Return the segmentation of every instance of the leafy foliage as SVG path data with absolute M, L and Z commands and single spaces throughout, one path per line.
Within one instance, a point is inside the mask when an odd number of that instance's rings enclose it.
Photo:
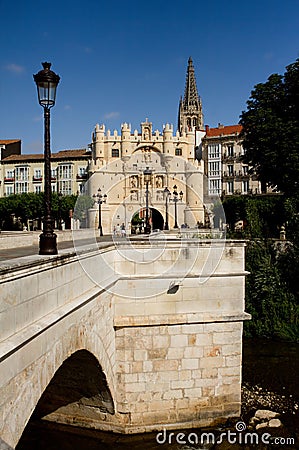
M 246 281 L 246 309 L 252 316 L 252 320 L 245 323 L 244 328 L 245 334 L 250 336 L 277 337 L 284 339 L 299 340 L 299 317 L 298 296 L 289 289 L 287 280 L 289 273 L 280 271 L 280 255 L 275 254 L 273 247 L 270 246 L 269 241 L 257 240 L 248 242 L 246 253 L 246 269 L 251 272 Z M 288 255 L 286 252 L 284 256 Z
M 247 104 L 247 111 L 243 111 L 240 117 L 240 123 L 243 127 L 242 136 L 245 153 L 244 161 L 252 166 L 254 171 L 258 176 L 264 190 L 267 183 L 290 196 L 299 195 L 299 185 L 298 181 L 299 175 L 299 58 L 292 64 L 287 67 L 284 76 L 274 74 L 269 77 L 266 83 L 260 83 L 256 85 Z
M 27 220 L 42 219 L 44 212 L 44 193 L 22 193 L 0 198 L 0 228 L 5 230 L 22 229 L 22 224 L 26 224 Z M 58 220 L 60 215 L 63 220 L 67 223 L 69 220 L 70 214 L 70 210 L 73 210 L 77 199 L 75 195 L 59 197 L 57 193 L 52 193 L 52 215 L 54 219 Z M 13 220 L 13 215 L 16 220 Z
M 94 204 L 94 201 L 90 196 L 86 195 L 80 195 L 77 199 L 74 211 L 74 218 L 77 219 L 81 220 L 81 221 L 85 219 L 87 215 L 87 210 L 91 208 Z
M 230 237 L 257 238 L 267 237 L 278 238 L 280 227 L 287 222 L 289 217 L 291 217 L 292 212 L 287 210 L 284 197 L 276 194 L 275 195 L 259 196 L 236 196 L 226 197 L 223 202 L 223 206 L 226 218 L 226 222 L 231 230 Z M 237 235 L 233 232 L 235 223 L 240 220 L 243 220 L 245 225 L 243 235 Z

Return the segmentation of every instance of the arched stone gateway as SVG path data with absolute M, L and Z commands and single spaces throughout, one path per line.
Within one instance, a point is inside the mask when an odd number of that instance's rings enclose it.
M 164 219 L 167 210 L 165 194 L 166 187 L 171 194 L 175 191 L 182 194 L 177 205 L 177 218 L 178 224 L 187 224 L 191 227 L 196 226 L 197 222 L 204 223 L 204 165 L 202 160 L 197 158 L 195 148 L 195 139 L 198 146 L 205 132 L 193 129 L 188 131 L 173 133 L 173 128 L 170 124 L 166 124 L 161 132 L 152 130 L 152 123 L 147 120 L 141 124 L 141 134 L 135 130 L 132 134 L 130 125 L 126 123 L 122 124 L 120 136 L 115 129 L 113 136 L 108 129 L 106 134 L 104 125 L 97 125 L 94 132 L 91 145 L 92 157 L 90 165 L 90 176 L 85 190 L 91 197 L 97 193 L 99 188 L 107 195 L 106 203 L 102 205 L 102 225 L 104 234 L 108 234 L 119 224 L 124 224 L 128 230 L 132 212 L 145 208 L 147 195 L 149 207 L 161 212 Z M 97 228 L 98 204 L 88 211 L 88 223 L 91 228 Z M 174 203 L 169 196 L 169 229 L 175 228 Z M 163 230 L 161 218 L 154 213 L 154 223 L 152 229 L 158 228 Z M 149 180 L 145 180 L 146 169 L 150 171 Z

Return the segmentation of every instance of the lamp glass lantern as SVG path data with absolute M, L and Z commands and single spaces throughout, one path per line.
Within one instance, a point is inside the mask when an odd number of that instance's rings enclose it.
M 35 76 L 34 74 L 34 80 L 37 86 L 39 104 L 43 107 L 49 109 L 55 105 L 56 97 L 56 92 L 58 84 L 60 80 L 60 77 L 50 69 L 52 63 L 46 62 L 42 63 L 43 70 L 39 71 Z

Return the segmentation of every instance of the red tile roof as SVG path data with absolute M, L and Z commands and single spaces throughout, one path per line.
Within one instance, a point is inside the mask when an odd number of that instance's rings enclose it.
M 5 140 L 0 140 L 0 145 L 4 145 L 14 143 L 22 141 L 19 139 L 10 139 L 12 140 L 7 139 Z
M 206 127 L 206 137 L 214 137 L 226 135 L 238 134 L 241 132 L 242 128 L 242 126 L 237 124 L 238 125 L 222 126 L 221 125 L 216 128 L 212 128 Z
M 91 151 L 86 151 L 86 149 L 78 149 L 76 150 L 63 150 L 56 153 L 52 153 L 51 158 L 52 160 L 69 159 L 85 157 L 87 157 L 91 155 Z M 3 158 L 2 162 L 13 162 L 34 161 L 43 160 L 44 158 L 44 154 L 24 154 L 22 155 L 12 155 L 8 156 L 5 158 Z

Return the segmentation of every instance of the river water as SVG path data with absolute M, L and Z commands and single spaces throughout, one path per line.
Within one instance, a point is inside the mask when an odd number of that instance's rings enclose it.
M 30 424 L 26 429 L 18 445 L 17 450 L 111 450 L 119 449 L 126 450 L 145 450 L 170 449 L 175 450 L 223 448 L 240 448 L 233 445 L 223 446 L 217 446 L 194 444 L 195 440 L 194 435 L 191 441 L 192 446 L 188 440 L 187 444 L 179 444 L 169 435 L 160 434 L 157 442 L 157 433 L 126 436 L 92 430 L 85 430 L 54 424 L 36 422 Z M 259 386 L 259 389 L 272 391 L 283 399 L 290 398 L 299 400 L 298 365 L 298 357 L 299 344 L 261 340 L 245 340 L 243 348 L 243 382 L 249 386 Z M 200 430 L 185 430 L 190 437 L 192 432 L 200 437 Z M 274 448 L 271 445 L 258 448 Z M 284 446 L 280 447 L 275 448 L 297 448 Z M 243 448 L 252 448 L 247 446 Z

